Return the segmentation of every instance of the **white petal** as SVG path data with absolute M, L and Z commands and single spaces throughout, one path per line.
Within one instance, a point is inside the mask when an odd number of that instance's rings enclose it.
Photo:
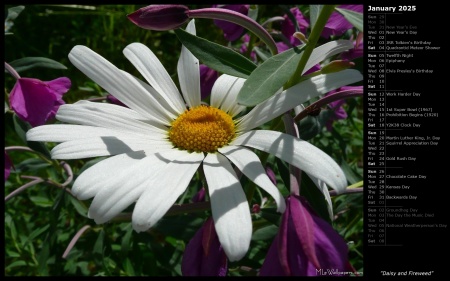
M 325 199 L 327 203 L 327 208 L 331 221 L 335 220 L 334 219 L 333 211 L 333 207 L 330 194 L 327 186 L 324 182 L 308 174 L 308 175 L 310 178 L 318 188 L 324 195 Z
M 314 97 L 321 95 L 345 85 L 351 84 L 360 81 L 363 77 L 359 71 L 351 69 L 348 69 L 340 72 L 317 76 L 300 83 L 286 90 L 279 94 L 275 95 L 254 107 L 250 112 L 238 120 L 238 131 L 247 131 L 261 125 L 286 112 L 296 106 Z
M 241 259 L 248 251 L 252 233 L 252 223 L 248 203 L 245 194 L 239 181 L 231 165 L 227 159 L 220 154 L 208 154 L 203 163 L 203 167 L 208 186 L 210 196 L 212 212 L 216 231 L 220 242 L 226 254 L 230 261 L 236 261 Z
M 78 45 L 73 48 L 69 54 L 69 59 L 77 68 L 111 94 L 132 109 L 138 112 L 142 115 L 151 119 L 156 117 L 161 124 L 167 124 L 171 121 L 166 119 L 164 114 L 160 114 L 164 111 L 152 96 L 144 89 L 139 81 L 134 77 L 122 71 L 101 56 L 85 46 Z M 160 113 L 157 117 L 155 113 L 156 113 Z
M 140 43 L 132 43 L 126 47 L 123 51 L 124 54 L 127 58 L 138 70 L 142 75 L 160 96 L 163 97 L 176 113 L 181 114 L 186 108 L 184 102 L 175 84 L 167 71 L 153 52 L 146 46 Z
M 53 159 L 79 159 L 93 157 L 114 155 L 136 151 L 145 150 L 153 152 L 172 149 L 173 145 L 167 140 L 159 140 L 159 141 L 140 138 L 136 138 L 116 135 L 111 137 L 97 137 L 78 139 L 73 140 L 61 143 L 52 149 L 51 154 Z
M 107 181 L 96 195 L 89 210 L 89 217 L 93 218 L 98 224 L 108 221 L 114 217 L 134 202 L 145 192 L 152 187 L 152 183 L 166 168 L 172 161 L 176 161 L 188 152 L 177 150 L 163 152 L 150 155 L 140 160 L 130 167 L 126 167 L 115 176 L 113 181 Z
M 243 85 L 246 80 L 245 79 L 232 76 L 226 74 L 222 74 L 215 82 L 211 92 L 211 106 L 219 108 L 228 113 L 233 117 L 239 113 L 247 107 L 237 104 L 237 96 Z
M 98 137 L 111 137 L 115 136 L 122 137 L 127 137 L 142 138 L 150 141 L 157 140 L 155 141 L 167 139 L 166 135 L 151 134 L 149 133 L 146 135 L 133 133 L 107 128 L 96 127 L 92 126 L 59 124 L 53 124 L 51 125 L 45 125 L 33 128 L 28 131 L 26 135 L 28 141 L 63 142 L 78 139 Z
M 121 172 L 129 167 L 131 167 L 138 162 L 138 161 L 146 156 L 145 152 L 141 151 L 136 151 L 113 156 L 99 162 L 82 172 L 76 179 L 72 187 L 72 192 L 79 200 L 86 200 L 95 196 L 103 186 L 109 186 L 111 182 L 117 181 Z
M 236 138 L 230 145 L 240 145 L 252 147 L 272 154 L 285 161 L 297 167 L 303 171 L 323 181 L 329 186 L 339 192 L 347 187 L 347 182 L 346 178 L 342 170 L 336 162 L 327 154 L 313 145 L 307 142 L 287 134 L 275 131 L 261 130 L 248 132 Z
M 258 157 L 255 153 L 248 149 L 243 147 L 235 146 L 227 146 L 219 149 L 219 152 L 225 155 L 228 159 L 232 161 L 240 171 L 256 184 L 262 188 L 274 198 L 278 206 L 277 210 L 282 213 L 286 210 L 285 201 L 282 195 L 276 186 L 272 182 L 267 175 Z
M 327 58 L 350 49 L 354 48 L 353 43 L 349 40 L 336 40 L 329 42 L 318 47 L 314 49 L 303 70 L 302 75 L 311 68 L 315 65 L 319 63 Z
M 124 116 L 135 120 L 145 121 L 149 120 L 144 117 L 144 116 L 137 112 L 127 107 L 121 106 L 114 104 L 107 103 L 101 102 L 93 102 L 86 100 L 80 100 L 76 102 L 75 101 L 74 105 L 81 106 L 83 105 L 86 108 L 91 108 L 95 106 L 95 110 L 106 113 L 108 113 L 120 116 Z
M 57 113 L 56 118 L 61 121 L 74 124 L 86 125 L 109 128 L 133 134 L 146 135 L 154 134 L 160 136 L 167 134 L 164 130 L 135 119 L 129 117 L 127 109 L 116 105 L 111 105 L 105 106 L 105 104 L 101 105 L 98 103 L 88 102 L 90 103 L 82 102 L 84 103 L 67 104 L 61 105 Z
M 146 185 L 146 189 L 137 202 L 133 211 L 132 219 L 133 227 L 137 232 L 145 231 L 157 223 L 162 218 L 177 199 L 186 189 L 192 178 L 204 158 L 204 153 L 189 153 L 185 151 L 179 151 L 180 155 L 177 159 L 167 165 L 154 177 Z
M 189 107 L 194 107 L 200 105 L 201 100 L 200 81 L 200 77 L 199 60 L 182 44 L 181 54 L 178 63 L 177 68 L 181 90 L 184 98 Z M 186 27 L 186 31 L 194 35 L 196 34 L 194 20 L 192 19 Z
M 148 95 L 150 102 L 147 106 L 148 113 L 155 119 L 160 116 L 164 116 L 163 121 L 176 119 L 174 118 L 180 114 L 171 106 L 166 98 L 162 96 L 153 88 L 149 85 L 138 78 L 124 71 L 121 72 L 131 80 L 137 82 L 138 86 L 145 90 L 146 93 L 150 93 Z

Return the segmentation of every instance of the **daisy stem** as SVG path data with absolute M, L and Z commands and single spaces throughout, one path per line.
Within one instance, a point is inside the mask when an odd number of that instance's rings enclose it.
M 335 5 L 324 5 L 315 24 L 312 29 L 308 39 L 308 43 L 307 43 L 302 56 L 300 60 L 296 70 L 289 81 L 284 85 L 284 89 L 287 89 L 299 83 L 305 66 L 311 55 L 317 43 L 321 33 L 327 22 L 332 12 L 334 11 Z
M 253 33 L 261 39 L 268 47 L 273 55 L 278 54 L 277 48 L 275 42 L 268 32 L 259 24 L 255 21 L 249 17 L 238 12 L 231 10 L 219 8 L 202 8 L 204 9 L 189 10 L 188 14 L 189 18 L 206 18 L 222 20 L 228 21 L 234 23 L 243 27 L 247 29 Z
M 300 194 L 301 172 L 302 173 L 300 169 L 290 164 L 289 163 L 290 183 L 290 191 L 292 195 L 296 195 L 299 196 Z M 283 119 L 285 127 L 286 133 L 293 136 L 297 138 L 299 138 L 299 133 L 298 128 L 292 117 L 289 112 L 288 112 L 283 115 Z

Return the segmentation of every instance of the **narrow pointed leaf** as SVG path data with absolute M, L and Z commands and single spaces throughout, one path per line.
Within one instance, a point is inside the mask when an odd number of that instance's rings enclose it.
M 339 8 L 335 8 L 336 10 L 337 11 L 343 15 L 351 24 L 361 32 L 363 32 L 363 24 L 364 26 L 363 19 L 363 14 L 361 13 L 346 9 Z
M 181 29 L 176 29 L 175 32 L 177 36 L 184 46 L 198 59 L 204 64 L 213 69 L 219 72 L 242 78 L 247 78 L 257 66 L 248 59 L 240 54 L 228 48 L 191 34 Z
M 43 57 L 27 57 L 12 61 L 10 64 L 17 72 L 21 72 L 32 68 L 39 67 L 57 69 L 67 69 L 67 67 L 60 63 L 51 59 L 50 59 Z
M 323 5 L 310 5 L 310 23 L 311 29 L 313 28 L 321 11 L 323 7 Z
M 253 106 L 269 98 L 282 88 L 282 87 L 289 79 L 294 72 L 302 56 L 305 44 L 300 48 L 295 47 L 268 59 L 256 69 L 252 73 L 247 79 L 238 95 L 237 100 L 239 104 L 247 106 Z
M 265 61 L 271 57 L 272 55 L 268 52 L 264 50 L 263 50 L 260 48 L 255 46 L 253 49 L 260 58 L 264 61 Z

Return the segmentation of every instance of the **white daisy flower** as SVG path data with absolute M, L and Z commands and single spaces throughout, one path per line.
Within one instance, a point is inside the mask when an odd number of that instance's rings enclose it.
M 232 163 L 246 176 L 273 197 L 277 204 L 279 213 L 285 210 L 284 200 L 278 189 L 269 179 L 258 157 L 251 148 L 270 153 L 299 168 L 312 177 L 339 191 L 346 188 L 346 179 L 340 167 L 324 152 L 307 142 L 283 133 L 275 131 L 253 129 L 315 96 L 326 93 L 336 88 L 359 81 L 363 78 L 357 71 L 349 70 L 327 75 L 320 75 L 280 93 L 253 108 L 249 113 L 241 117 L 236 116 L 246 108 L 236 103 L 236 97 L 246 79 L 221 74 L 212 89 L 210 106 L 201 105 L 199 62 L 183 45 L 177 68 L 182 96 L 161 63 L 150 49 L 139 43 L 133 43 L 124 48 L 124 54 L 139 71 L 149 84 L 119 69 L 98 54 L 84 46 L 74 46 L 69 55 L 69 59 L 75 66 L 99 85 L 129 107 L 84 101 L 60 106 L 56 116 L 59 121 L 70 123 L 39 126 L 28 131 L 27 136 L 28 141 L 62 142 L 51 151 L 53 159 L 77 159 L 102 156 L 111 156 L 82 172 L 73 184 L 72 191 L 80 200 L 93 199 L 88 214 L 97 224 L 106 223 L 136 201 L 131 219 L 133 227 L 138 232 L 147 230 L 158 222 L 186 189 L 197 169 L 202 167 L 207 181 L 211 204 L 212 214 L 219 239 L 230 261 L 240 260 L 247 253 L 252 233 L 252 223 L 249 206 L 238 178 L 233 169 Z M 195 27 L 193 19 L 185 30 L 195 34 Z M 316 57 L 317 62 L 310 62 L 311 66 L 323 59 Z

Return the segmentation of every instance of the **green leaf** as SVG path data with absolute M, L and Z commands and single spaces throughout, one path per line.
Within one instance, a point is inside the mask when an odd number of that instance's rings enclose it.
M 103 229 L 99 232 L 99 235 L 95 243 L 93 248 L 92 253 L 101 255 L 103 254 L 104 244 L 105 233 Z
M 46 197 L 38 196 L 30 196 L 30 200 L 36 205 L 42 207 L 51 207 L 53 206 L 53 202 Z
M 347 163 L 346 161 L 342 161 L 342 162 L 340 166 L 344 173 L 346 177 L 350 184 L 353 184 L 358 182 L 362 180 L 362 176 L 357 174 Z
M 123 262 L 123 266 L 124 270 L 128 277 L 129 276 L 135 276 L 135 271 L 131 262 L 129 258 L 127 258 L 129 257 L 125 258 Z
M 5 20 L 13 20 L 18 17 L 18 16 L 25 8 L 25 6 L 21 6 L 23 5 L 20 6 L 12 7 L 8 9 L 8 15 Z
M 314 137 L 321 132 L 322 128 L 322 126 L 319 121 L 317 117 L 308 115 L 308 116 L 303 119 L 299 122 L 299 130 L 300 138 L 304 140 L 309 140 Z
M 6 267 L 5 266 L 5 270 L 12 269 L 10 268 L 21 266 L 26 266 L 27 264 L 26 262 L 22 260 L 18 260 L 18 261 L 13 262 Z
M 18 173 L 28 172 L 32 171 L 36 171 L 50 166 L 52 165 L 39 158 L 28 158 L 16 165 L 15 166 L 15 172 Z
M 261 217 L 274 224 L 278 226 L 280 222 L 281 216 L 281 214 L 276 211 L 276 208 L 262 208 L 260 212 Z
M 42 57 L 27 57 L 16 60 L 15 60 L 9 63 L 17 72 L 21 72 L 29 69 L 37 67 L 41 67 L 55 69 L 68 69 L 64 65 L 58 62 L 48 58 Z
M 310 25 L 311 29 L 313 28 L 318 18 L 323 7 L 323 5 L 310 5 Z
M 24 143 L 26 143 L 27 142 L 26 137 L 26 133 L 30 128 L 31 130 L 31 125 L 30 125 L 26 122 L 22 120 L 15 114 L 13 116 L 13 120 L 14 126 L 16 133 L 23 142 Z
M 278 231 L 279 227 L 278 227 L 274 225 L 268 225 L 256 230 L 253 234 L 252 236 L 252 240 L 255 241 L 267 240 L 271 239 L 275 236 Z
M 22 120 L 15 114 L 13 116 L 13 121 L 15 130 L 17 134 L 23 142 L 27 144 L 27 146 L 36 151 L 41 153 L 46 157 L 51 160 L 51 156 L 49 151 L 43 142 L 27 141 L 26 137 L 26 133 L 30 128 L 31 130 L 31 125 L 28 123 Z
M 247 16 L 254 20 L 255 21 L 257 21 L 258 15 L 258 5 L 250 5 Z
M 311 206 L 320 217 L 330 223 L 331 223 L 330 216 L 328 212 L 328 204 L 326 200 L 324 195 L 318 187 L 314 184 L 306 173 L 302 173 L 301 180 L 301 195 L 305 197 Z
M 28 236 L 28 238 L 23 245 L 24 248 L 28 243 L 30 243 L 31 242 L 40 235 L 44 232 L 48 230 L 50 226 L 49 224 L 48 224 L 44 226 L 44 227 L 36 229 Z
M 276 93 L 291 77 L 295 70 L 302 56 L 305 45 L 299 48 L 295 47 L 271 57 L 254 70 L 245 82 L 238 95 L 237 100 L 239 104 L 247 106 L 254 106 L 266 100 Z
M 131 243 L 131 238 L 133 233 L 133 229 L 130 223 L 129 222 L 127 230 L 125 234 L 122 239 L 121 244 L 121 254 L 122 256 L 126 256 L 130 250 Z
M 74 198 L 71 196 L 69 196 L 69 200 L 74 207 L 77 212 L 78 213 L 84 217 L 86 217 L 87 219 L 88 208 L 81 202 L 75 198 Z
M 184 46 L 197 58 L 204 64 L 213 69 L 219 72 L 230 75 L 243 78 L 247 78 L 252 72 L 256 68 L 255 64 L 242 55 L 228 48 L 191 34 L 181 29 L 176 29 L 175 32 L 177 36 Z
M 361 32 L 363 32 L 364 21 L 363 20 L 363 14 L 361 13 L 346 9 L 338 8 L 337 7 L 334 9 L 340 13 L 356 28 Z
M 5 100 L 5 115 L 9 110 L 9 106 L 7 102 Z
M 253 49 L 260 58 L 264 61 L 265 61 L 271 57 L 272 55 L 268 52 L 264 50 L 263 50 L 260 48 L 255 46 Z

